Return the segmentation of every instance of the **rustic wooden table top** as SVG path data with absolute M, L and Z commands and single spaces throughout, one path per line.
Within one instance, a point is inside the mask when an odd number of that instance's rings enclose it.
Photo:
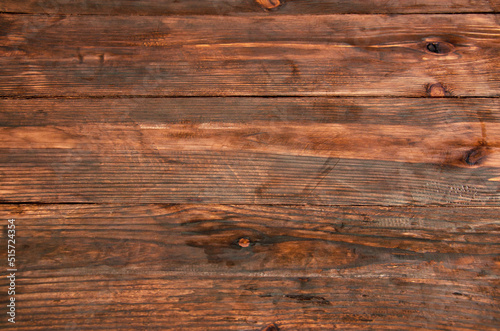
M 416 330 L 500 330 L 500 0 L 307 0 L 2 0 L 0 6 L 0 147 L 1 305 L 0 328 L 11 330 Z

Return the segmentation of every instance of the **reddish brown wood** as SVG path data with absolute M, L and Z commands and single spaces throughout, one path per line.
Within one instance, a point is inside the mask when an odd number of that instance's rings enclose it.
M 499 0 L 312 0 L 107 0 L 5 0 L 0 3 L 0 242 L 0 305 L 0 330 L 268 330 L 500 330 L 500 98 L 500 57 Z M 5 314 L 8 300 L 7 239 L 13 236 L 7 225 L 7 219 L 16 218 L 16 324 L 9 323 Z
M 176 17 L 126 17 L 66 16 L 0 15 L 1 36 L 0 43 L 0 96 L 100 96 L 123 95 L 180 96 L 397 96 L 405 97 L 442 96 L 473 96 L 500 97 L 500 32 L 496 15 L 342 15 L 261 17 L 257 16 L 226 17 L 220 16 Z M 434 90 L 429 86 L 441 86 L 440 90 Z
M 424 99 L 260 98 L 199 98 L 62 100 L 2 100 L 0 118 L 0 193 L 4 202 L 146 202 L 169 203 L 201 202 L 230 203 L 307 203 L 329 205 L 413 205 L 432 204 L 482 206 L 499 204 L 500 173 L 499 150 L 500 125 L 498 99 Z
M 0 219 L 15 217 L 18 231 L 18 247 L 19 324 L 23 330 L 88 329 L 147 328 L 203 330 L 259 330 L 275 326 L 278 330 L 373 329 L 393 329 L 494 330 L 498 325 L 499 254 L 500 250 L 498 208 L 450 208 L 420 207 L 402 208 L 356 207 L 339 208 L 292 206 L 154 205 L 128 206 L 118 205 L 5 205 L 0 208 Z M 242 236 L 250 239 L 250 247 L 240 247 L 237 243 Z M 5 260 L 5 250 L 0 250 L 0 259 Z M 4 288 L 6 277 L 1 277 Z
M 202 1 L 188 0 L 177 1 L 173 0 L 158 1 L 154 0 L 137 0 L 133 1 L 121 0 L 109 0 L 105 1 L 93 0 L 79 0 L 75 1 L 61 0 L 3 0 L 0 4 L 0 11 L 20 13 L 65 14 L 140 15 L 225 15 L 250 13 L 283 14 L 292 14 L 296 15 L 307 14 L 384 13 L 453 13 L 482 12 L 487 13 L 500 11 L 500 4 L 498 0 L 444 0 L 440 1 L 426 0 L 409 1 L 381 0 L 352 0 L 348 1 L 328 0 L 238 0 L 227 1 L 217 0 L 206 0 Z

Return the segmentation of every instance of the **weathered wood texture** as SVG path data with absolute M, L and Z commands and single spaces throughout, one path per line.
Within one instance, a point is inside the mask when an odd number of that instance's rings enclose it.
M 122 95 L 189 96 L 406 96 L 500 96 L 500 31 L 498 15 L 359 15 L 283 16 L 271 17 L 249 16 L 231 17 L 217 16 L 171 17 L 115 16 L 111 17 L 11 15 L 3 14 L 0 18 L 0 96 L 99 96 Z
M 240 203 L 306 203 L 332 205 L 416 205 L 431 204 L 500 205 L 500 99 L 461 99 L 293 98 L 140 98 L 136 99 L 86 99 L 78 100 L 58 99 L 0 100 L 0 194 L 3 202 L 136 202 L 176 203 L 189 202 Z
M 423 207 L 401 208 L 357 207 L 331 208 L 327 207 L 218 205 L 3 205 L 0 210 L 0 219 L 16 218 L 18 249 L 18 321 L 24 330 L 75 329 L 131 329 L 214 330 L 259 330 L 273 322 L 282 330 L 383 329 L 495 330 L 499 324 L 499 281 L 500 225 L 498 208 L 461 208 Z M 5 250 L 0 250 L 0 259 L 5 260 Z
M 133 15 L 222 15 L 251 13 L 290 14 L 298 15 L 303 14 L 312 14 L 363 13 L 367 14 L 380 13 L 460 13 L 475 12 L 489 13 L 500 11 L 500 0 L 444 0 L 440 1 L 430 0 L 405 1 L 385 0 L 280 0 L 207 0 L 200 1 L 192 0 L 177 1 L 173 0 L 139 0 L 133 1 L 123 0 L 3 0 L 0 4 L 0 12 L 57 14 L 93 14 L 116 15 L 120 14 Z
M 108 0 L 3 0 L 0 7 L 0 246 L 7 248 L 7 219 L 16 218 L 16 326 L 7 322 L 5 308 L 8 301 L 6 268 L 0 268 L 1 330 L 282 330 L 500 330 L 500 27 L 500 0 L 317 0 Z M 0 260 L 7 261 L 7 249 L 0 249 Z

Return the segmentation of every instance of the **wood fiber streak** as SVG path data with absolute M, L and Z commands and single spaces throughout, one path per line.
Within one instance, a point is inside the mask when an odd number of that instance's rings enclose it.
M 467 208 L 413 207 L 409 208 L 353 207 L 334 208 L 328 207 L 221 205 L 3 205 L 0 209 L 0 219 L 16 218 L 18 249 L 18 320 L 25 330 L 139 329 L 147 325 L 148 329 L 231 330 L 262 330 L 269 326 L 282 330 L 382 329 L 496 330 L 500 315 L 498 300 L 500 250 L 498 208 Z M 0 284 L 6 288 L 6 277 L 1 277 Z M 249 245 L 241 246 L 241 238 L 246 238 Z M 0 258 L 5 259 L 6 251 L 0 249 Z
M 500 123 L 498 99 L 449 99 L 229 98 L 191 98 L 157 99 L 136 99 L 72 100 L 64 99 L 0 100 L 0 193 L 4 202 L 82 202 L 177 203 L 195 202 L 232 203 L 306 203 L 332 205 L 409 205 L 413 204 L 498 205 L 500 200 Z
M 496 0 L 445 0 L 441 1 L 429 0 L 406 1 L 386 0 L 293 0 L 206 0 L 202 1 L 188 0 L 179 1 L 171 0 L 158 1 L 154 0 L 138 0 L 134 1 L 122 0 L 79 0 L 75 1 L 61 0 L 3 0 L 0 6 L 0 12 L 51 14 L 78 14 L 129 15 L 224 15 L 254 13 L 283 14 L 329 14 L 362 13 L 366 14 L 377 13 L 453 13 L 482 12 L 487 13 L 500 11 L 500 2 Z
M 498 15 L 312 15 L 267 17 L 257 16 L 194 16 L 189 18 L 173 16 L 114 16 L 105 18 L 93 16 L 47 16 L 2 14 L 0 18 L 0 96 L 99 96 L 124 95 L 179 96 L 398 96 L 406 97 L 441 96 L 473 96 L 496 97 L 500 96 L 500 31 Z

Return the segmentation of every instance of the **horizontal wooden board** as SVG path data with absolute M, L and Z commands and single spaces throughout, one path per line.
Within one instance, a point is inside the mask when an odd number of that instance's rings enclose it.
M 18 314 L 15 327 L 2 320 L 0 324 L 4 330 L 183 330 L 210 331 L 231 330 L 267 331 L 324 330 L 406 330 L 410 329 L 464 331 L 497 330 L 499 313 L 497 294 L 494 287 L 499 284 L 483 280 L 443 281 L 405 279 L 307 278 L 212 276 L 172 276 L 145 272 L 132 274 L 116 272 L 105 276 L 81 275 L 62 277 L 50 277 L 20 278 L 19 285 L 24 288 L 18 296 Z M 2 277 L 0 284 L 6 288 L 6 277 Z
M 137 15 L 225 15 L 250 13 L 289 14 L 307 14 L 386 13 L 390 14 L 399 13 L 455 13 L 482 12 L 487 13 L 500 11 L 500 0 L 444 0 L 440 1 L 428 0 L 405 1 L 395 0 L 342 0 L 236 0 L 206 0 L 202 1 L 188 0 L 177 1 L 173 0 L 137 0 L 133 1 L 125 0 L 31 0 L 3 0 L 0 4 L 0 11 L 5 12 L 51 14 L 66 14 Z
M 0 18 L 0 96 L 101 96 L 124 95 L 163 96 L 326 96 L 473 96 L 500 97 L 500 29 L 497 15 L 315 15 L 266 17 L 258 16 L 199 16 L 195 17 L 163 16 L 116 16 L 103 18 L 96 16 L 47 16 L 2 14 Z
M 500 99 L 308 98 L 120 98 L 116 99 L 60 99 L 0 100 L 0 195 L 3 202 L 71 202 L 182 203 L 189 202 L 281 204 L 306 203 L 329 205 L 398 205 L 409 204 L 498 205 L 500 201 Z
M 0 214 L 4 245 L 7 219 L 15 217 L 16 233 L 17 328 L 25 330 L 78 329 L 138 329 L 148 324 L 148 329 L 231 330 L 269 330 L 384 329 L 494 330 L 499 322 L 500 248 L 499 208 L 390 207 L 346 207 L 342 208 L 290 206 L 206 205 L 1 205 Z M 7 289 L 6 277 L 1 276 L 0 284 Z M 6 250 L 0 250 L 0 259 L 6 260 Z M 2 318 L 1 325 L 8 328 L 7 322 Z

